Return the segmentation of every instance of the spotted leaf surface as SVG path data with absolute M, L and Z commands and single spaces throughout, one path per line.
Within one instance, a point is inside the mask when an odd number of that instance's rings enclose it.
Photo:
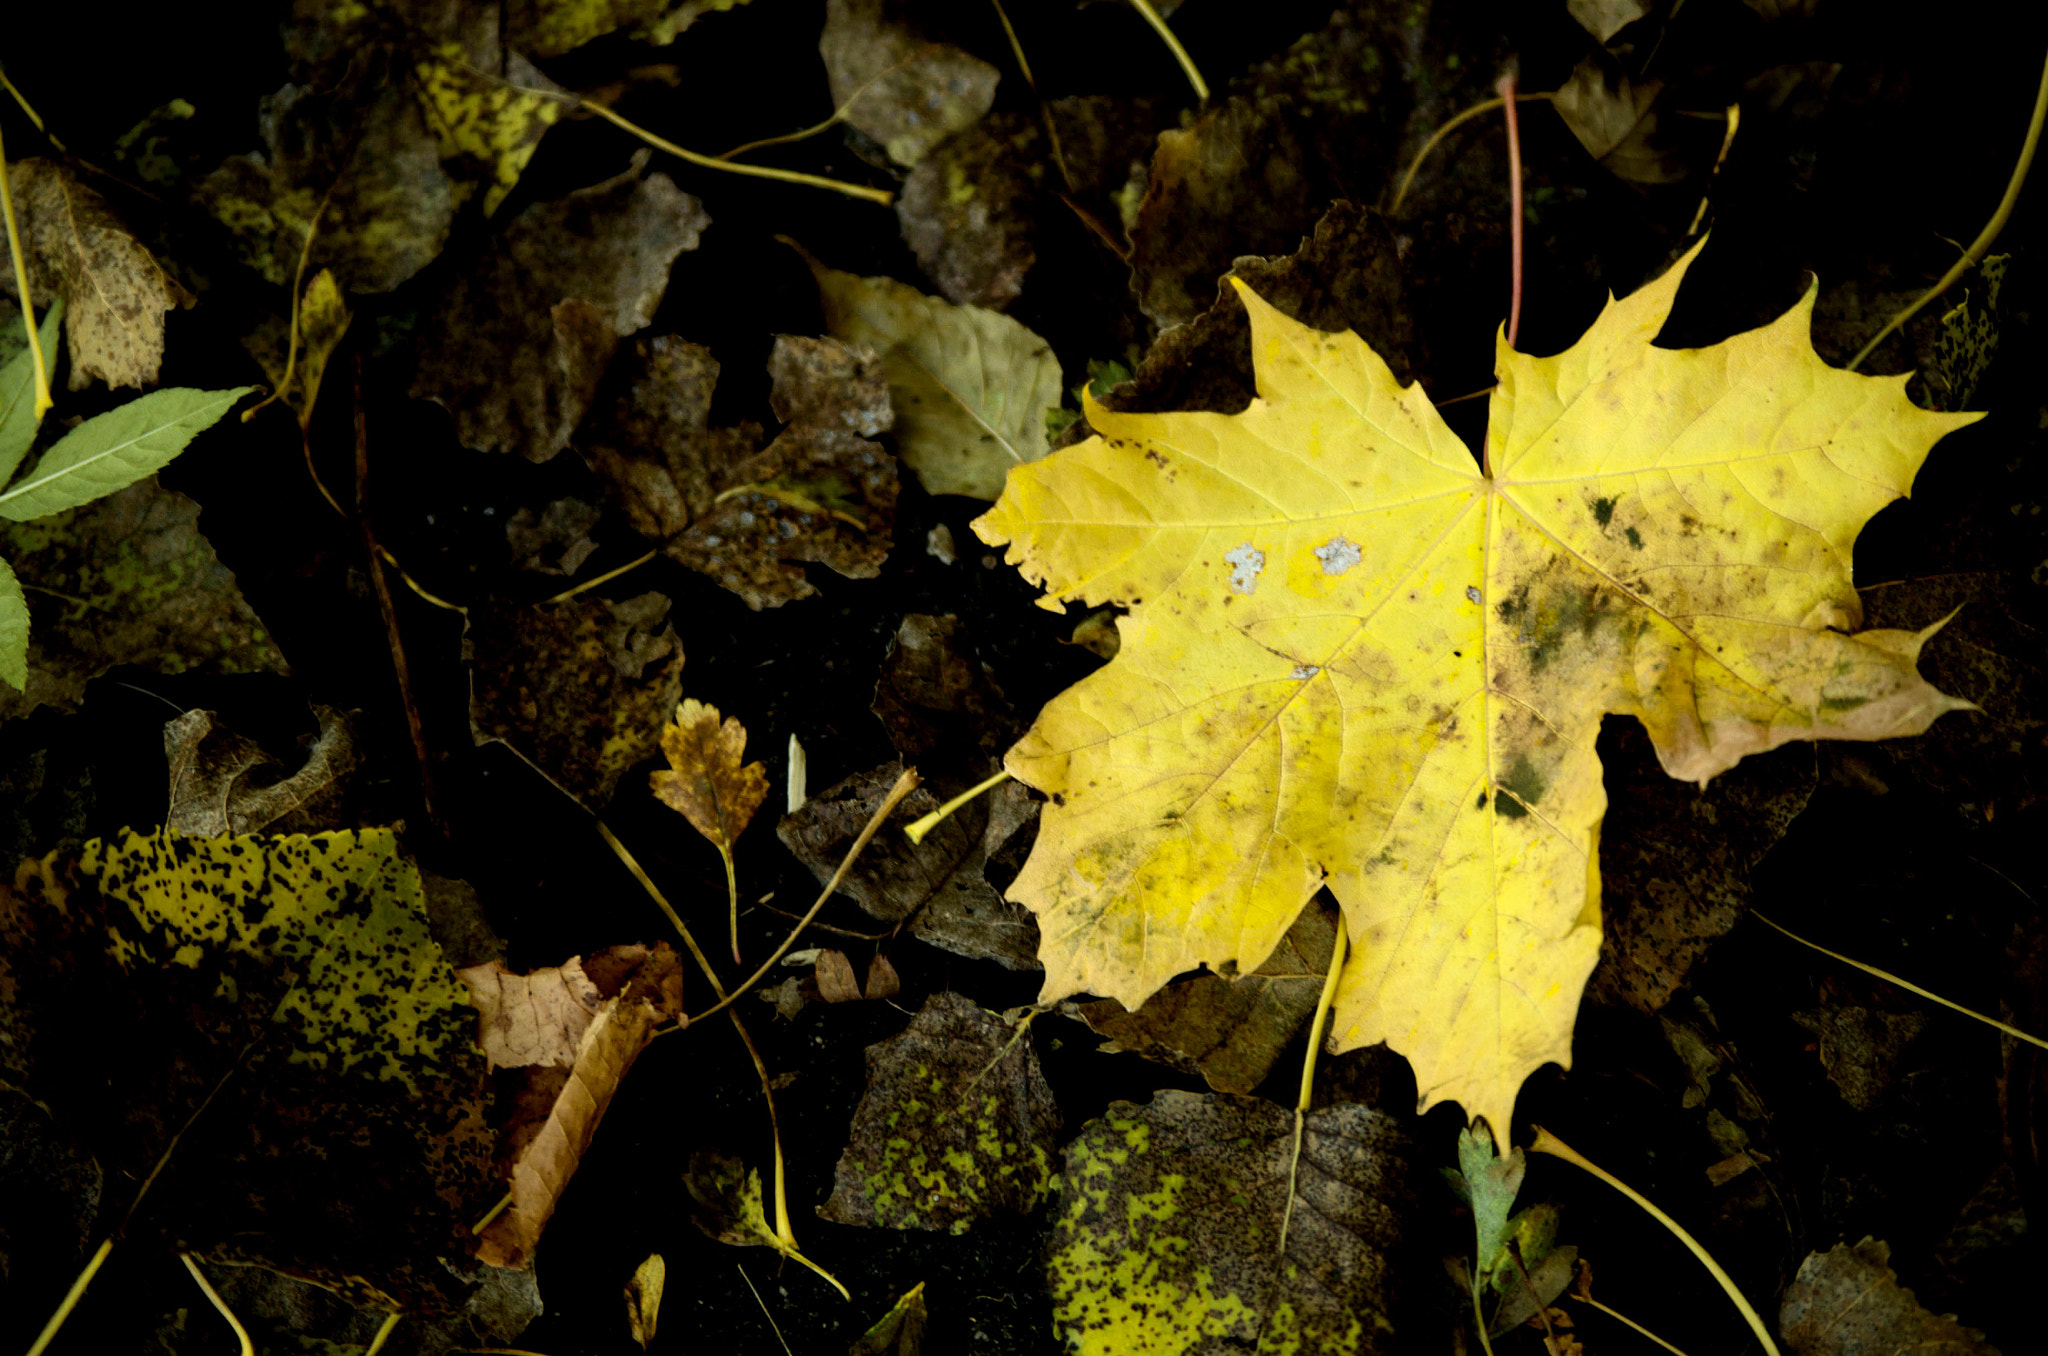
M 1568 1063 L 1576 1003 L 1601 946 L 1597 838 L 1606 803 L 1594 742 L 1605 713 L 1635 715 L 1670 775 L 1702 783 L 1744 757 L 1793 740 L 1904 736 L 1960 706 L 1916 674 L 1925 632 L 1863 631 L 1850 551 L 1867 518 L 1908 488 L 1935 441 L 1976 416 L 1924 412 L 1905 399 L 1903 378 L 1864 377 L 1825 366 L 1807 340 L 1813 292 L 1774 323 L 1701 350 L 1653 347 L 1692 256 L 1604 312 L 1571 350 L 1539 359 L 1500 344 L 1483 462 L 1458 441 L 1418 386 L 1403 388 L 1361 339 L 1302 327 L 1237 285 L 1250 314 L 1258 396 L 1241 414 L 1088 412 L 1098 436 L 1011 472 L 1002 498 L 975 529 L 1048 592 L 1045 606 L 1126 604 L 1118 659 L 1052 701 L 1006 760 L 1011 773 L 1050 796 L 1034 852 L 1011 891 L 1041 917 L 1047 1000 L 1087 989 L 1136 1006 L 1176 974 L 1201 964 L 1259 966 L 1326 880 L 1342 906 L 1353 948 L 1335 1002 L 1340 1049 L 1385 1041 L 1413 1061 L 1424 1103 L 1454 1099 L 1505 1134 L 1520 1083 L 1545 1062 Z

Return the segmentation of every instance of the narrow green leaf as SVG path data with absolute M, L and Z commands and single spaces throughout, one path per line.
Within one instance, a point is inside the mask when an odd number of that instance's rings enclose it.
M 24 593 L 12 569 L 4 559 L 0 559 L 0 677 L 18 690 L 25 690 L 29 616 Z
M 155 472 L 179 454 L 196 434 L 211 426 L 254 387 L 219 391 L 173 388 L 147 394 L 83 423 L 52 446 L 20 484 L 0 494 L 0 517 L 23 522 L 92 502 Z
M 40 422 L 35 412 L 34 356 L 25 344 L 0 370 L 0 487 L 10 479 L 33 443 Z M 61 296 L 47 310 L 40 328 L 39 338 L 51 379 L 55 379 L 56 345 L 63 307 Z

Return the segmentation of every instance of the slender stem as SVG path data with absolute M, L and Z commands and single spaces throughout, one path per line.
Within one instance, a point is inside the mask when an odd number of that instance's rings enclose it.
M 31 353 L 35 385 L 34 415 L 38 423 L 54 403 L 50 393 L 48 372 L 35 321 L 31 290 L 7 173 L 4 140 L 0 140 L 0 213 L 4 213 L 4 220 L 22 313 L 22 320 Z
M 1521 313 L 1524 245 L 1523 178 L 1516 103 L 1516 76 L 1511 72 L 1502 77 L 1498 85 L 1506 122 L 1509 165 L 1511 218 L 1511 297 L 1506 339 L 1509 348 L 1516 347 Z
M 1931 301 L 1941 295 L 1986 254 L 2007 222 L 2026 179 L 2037 148 L 2048 107 L 2048 60 L 2044 60 L 2041 81 L 2023 145 L 2002 199 L 1988 222 L 1964 254 L 1933 287 L 1893 317 L 1846 365 L 1847 370 L 1855 371 L 1879 344 L 1908 321 Z
M 1502 106 L 1502 98 L 1494 98 L 1482 102 L 1455 115 L 1440 127 L 1428 138 L 1412 160 L 1403 175 L 1388 210 L 1390 216 L 1398 215 L 1421 165 L 1449 133 L 1464 124 Z M 1552 92 L 1519 93 L 1515 96 L 1516 102 L 1550 101 L 1555 98 Z
M 255 1356 L 255 1348 L 247 1330 L 210 1282 L 190 1253 L 180 1253 L 181 1259 L 193 1278 L 212 1305 L 232 1328 L 238 1339 L 240 1356 Z
M 364 1356 L 377 1356 L 386 1343 L 391 1333 L 402 1319 L 403 1313 L 395 1311 L 388 1315 L 364 1352 Z
M 1000 771 L 942 804 L 936 809 L 905 827 L 905 833 L 913 843 L 918 843 L 941 822 L 963 806 L 1008 779 L 1011 775 L 1006 769 Z
M 515 1193 L 508 1190 L 472 1227 L 472 1234 L 479 1237 L 497 1217 L 513 1204 Z
M 736 1261 L 735 1266 L 748 1286 L 777 1340 L 784 1351 L 786 1356 L 790 1356 L 791 1349 L 758 1291 L 742 1266 Z
M 1348 940 L 1345 922 L 1340 913 L 1324 985 L 1311 1019 L 1294 1122 L 1294 1138 L 1287 1197 L 1279 1243 L 1280 1251 L 1285 1251 L 1290 1225 L 1305 1126 L 1305 1117 L 1312 1104 L 1314 1073 L 1321 1048 L 1323 1027 L 1331 1009 L 1346 956 Z
M 1493 1356 L 1481 1299 L 1481 1284 L 1476 1267 L 1472 1273 L 1470 1290 L 1475 1331 L 1482 1350 L 1489 1356 Z
M 723 998 L 726 992 L 715 971 L 683 920 L 626 847 L 602 820 L 596 820 L 597 828 L 601 836 L 675 928 L 716 992 Z
M 837 890 L 856 859 L 897 804 L 919 785 L 920 778 L 913 767 L 901 774 L 859 835 L 815 902 L 777 949 L 749 978 L 705 1012 L 686 1019 L 683 1026 L 694 1024 L 724 1009 L 765 977 L 792 947 L 805 928 Z
M 1585 1294 L 1574 1293 L 1568 1296 L 1577 1302 L 1583 1303 L 1619 1322 L 1676 1356 L 1688 1356 L 1684 1351 L 1613 1308 Z
M 659 554 L 659 550 L 650 550 L 634 560 L 575 585 L 543 601 L 542 606 L 564 602 L 588 590 L 598 587 L 651 561 Z
M 26 1356 L 41 1356 L 76 1306 L 110 1253 L 115 1241 L 110 1236 L 102 1242 L 91 1258 L 75 1279 L 58 1307 L 27 1351 Z
M 57 151 L 69 155 L 68 150 L 60 140 L 47 130 L 44 121 L 22 93 L 5 74 L 4 69 L 0 69 L 0 88 L 4 88 L 13 98 L 34 126 L 39 134 L 43 135 Z
M 1795 942 L 1905 989 L 1914 994 L 1997 1029 L 2019 1040 L 2048 1050 L 2048 1040 L 1977 1012 L 1894 974 L 1823 947 L 1796 934 L 1752 908 L 1752 915 Z
M 1687 232 L 1688 236 L 1696 235 L 1705 221 L 1714 185 L 1726 161 L 1739 127 L 1741 109 L 1739 102 L 1726 105 L 1725 112 L 1726 125 L 1723 142 L 1710 176 L 1708 188 L 1703 194 L 1694 218 Z
M 1738 1309 L 1765 1351 L 1771 1356 L 1780 1356 L 1780 1352 L 1762 1319 L 1726 1272 L 1707 1250 L 1673 1219 L 1636 1190 L 1583 1156 L 1539 1125 L 1529 1151 L 1548 1154 L 1577 1166 L 1620 1192 L 1666 1227 L 1707 1269 Z
M 1180 65 L 1199 101 L 1206 103 L 1210 96 L 1209 89 L 1185 48 L 1149 0 L 1130 0 L 1131 5 L 1159 35 Z
M 302 301 L 305 271 L 321 217 L 333 192 L 331 186 L 308 223 L 298 258 L 291 293 L 292 300 L 288 331 L 287 363 L 283 374 L 274 390 L 262 400 L 241 414 L 241 421 L 247 423 L 263 408 L 284 396 L 291 384 L 295 371 L 301 332 Z M 311 408 L 309 404 L 301 425 L 310 424 Z
M 724 160 L 694 152 L 647 131 L 600 104 L 579 97 L 575 102 L 578 106 L 611 122 L 651 145 L 691 164 L 711 169 L 821 188 L 887 206 L 893 204 L 893 194 L 887 190 L 856 185 L 802 172 Z
M 1002 25 L 1022 76 L 1037 102 L 1041 120 L 1047 134 L 1050 153 L 1065 185 L 1069 205 L 1074 206 L 1069 196 L 1079 191 L 1064 154 L 1057 127 L 1050 110 L 1039 90 L 1020 40 L 1001 0 L 990 0 Z
M 728 890 L 729 914 L 729 938 L 732 957 L 736 965 L 743 964 L 738 933 L 738 898 L 734 860 L 729 846 L 724 843 L 715 844 L 719 852 L 724 868 Z

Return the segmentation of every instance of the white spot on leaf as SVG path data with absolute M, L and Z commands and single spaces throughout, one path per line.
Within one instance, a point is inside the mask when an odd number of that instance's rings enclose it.
M 1265 569 L 1265 554 L 1246 542 L 1225 553 L 1224 558 L 1232 567 L 1231 586 L 1234 591 L 1248 595 L 1253 594 L 1259 574 Z
M 1324 573 L 1331 575 L 1340 575 L 1359 563 L 1362 557 L 1361 547 L 1340 535 L 1325 544 L 1313 549 L 1313 553 L 1321 563 Z
M 1480 590 L 1475 586 L 1468 586 L 1465 592 L 1468 600 L 1475 604 L 1479 604 L 1483 601 Z
M 1319 666 L 1304 664 L 1300 664 L 1295 666 L 1289 676 L 1294 679 L 1308 679 L 1317 675 L 1321 671 Z

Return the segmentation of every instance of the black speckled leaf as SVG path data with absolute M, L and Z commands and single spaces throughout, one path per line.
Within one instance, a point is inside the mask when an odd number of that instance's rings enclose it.
M 429 932 L 418 871 L 399 855 L 392 831 L 202 839 L 132 832 L 23 864 L 0 896 L 0 1078 L 25 1088 L 85 1134 L 110 1183 L 100 1230 L 112 1226 L 181 1127 L 175 1151 L 126 1231 L 157 1234 L 218 1261 L 256 1263 L 324 1284 L 361 1303 L 445 1313 L 461 1306 L 481 1273 L 467 1258 L 468 1228 L 494 1197 L 484 1058 L 475 1046 L 476 1012 Z

